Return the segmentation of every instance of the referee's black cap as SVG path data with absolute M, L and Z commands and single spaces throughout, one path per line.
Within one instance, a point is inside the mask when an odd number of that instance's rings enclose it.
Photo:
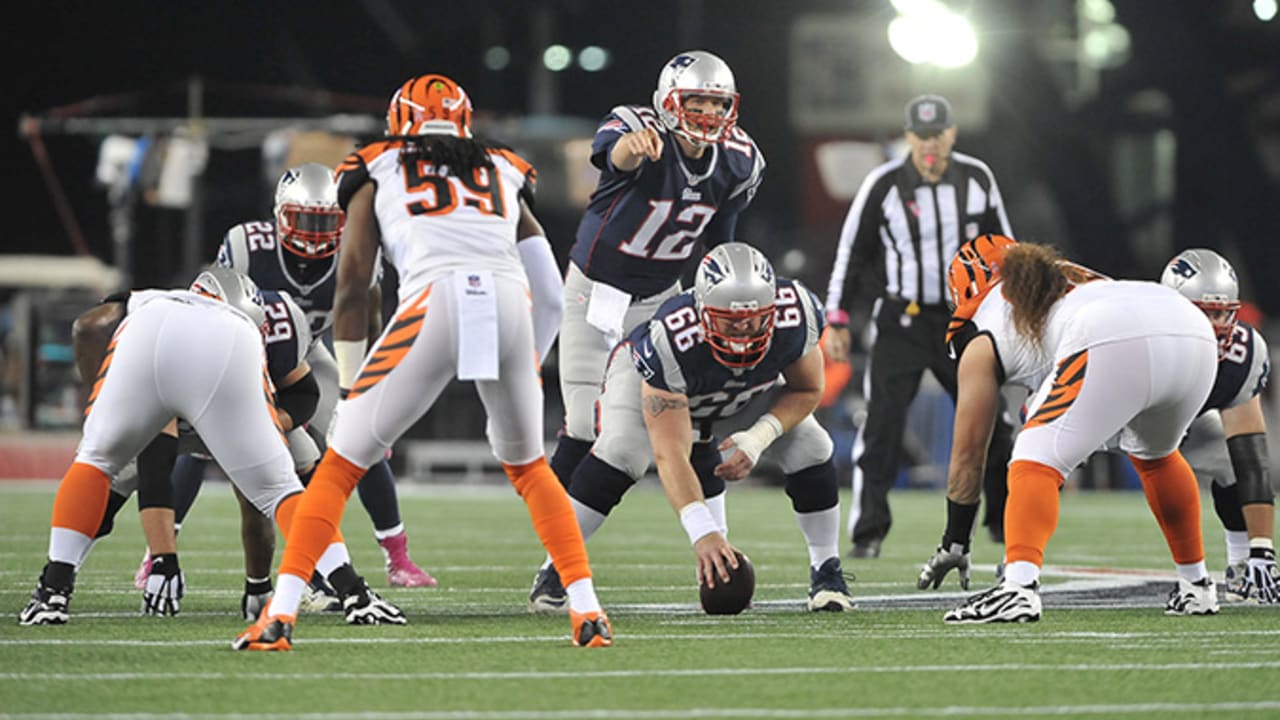
M 929 136 L 938 133 L 955 125 L 954 116 L 950 103 L 941 95 L 926 94 L 914 98 L 906 105 L 906 119 L 905 130 L 923 136 Z

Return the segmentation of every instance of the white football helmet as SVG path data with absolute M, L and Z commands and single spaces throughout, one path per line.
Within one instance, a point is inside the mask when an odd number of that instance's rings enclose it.
M 772 266 L 762 253 L 745 243 L 731 242 L 716 246 L 703 257 L 695 274 L 694 291 L 695 304 L 704 338 L 717 362 L 729 368 L 749 368 L 757 365 L 770 348 L 773 335 L 776 282 Z
M 1224 352 L 1229 346 L 1240 306 L 1238 279 L 1232 266 L 1224 257 L 1213 251 L 1202 247 L 1182 251 L 1166 265 L 1161 277 L 1161 284 L 1177 290 L 1205 312 L 1212 324 L 1219 343 L 1220 352 Z
M 677 55 L 667 62 L 660 74 L 653 98 L 653 105 L 659 117 L 668 129 L 698 144 L 720 142 L 735 124 L 738 116 L 739 99 L 732 71 L 722 59 L 707 51 L 688 51 Z M 713 97 L 724 103 L 724 112 L 720 115 L 688 111 L 685 107 L 686 100 L 692 97 Z
M 314 260 L 332 256 L 337 252 L 346 216 L 338 204 L 336 183 L 333 171 L 321 163 L 307 163 L 287 170 L 277 183 L 274 208 L 278 237 L 284 248 L 301 257 Z
M 265 304 L 260 290 L 251 278 L 231 268 L 222 266 L 211 266 L 202 270 L 196 277 L 189 288 L 192 292 L 225 302 L 247 316 L 260 330 L 266 323 Z

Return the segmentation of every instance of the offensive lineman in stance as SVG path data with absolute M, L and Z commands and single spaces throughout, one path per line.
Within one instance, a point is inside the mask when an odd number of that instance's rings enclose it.
M 472 105 L 462 86 L 439 74 L 410 78 L 391 98 L 386 137 L 351 154 L 339 169 L 339 196 L 348 218 L 340 261 L 334 332 L 340 382 L 347 398 L 340 402 L 331 443 L 303 497 L 280 567 L 276 594 L 257 622 L 234 639 L 236 649 L 290 650 L 299 599 L 321 550 L 338 525 L 351 490 L 367 468 L 430 407 L 451 379 L 472 380 L 487 411 L 489 444 L 528 507 L 536 533 L 564 573 L 568 587 L 573 644 L 591 647 L 612 645 L 612 629 L 594 591 L 586 550 L 567 496 L 542 454 L 542 395 L 528 284 L 517 247 L 518 238 L 542 233 L 527 203 L 536 175 L 534 169 L 515 153 L 473 139 L 470 127 Z M 365 358 L 365 292 L 381 246 L 400 276 L 400 305 L 386 330 Z
M 560 334 L 559 371 L 565 417 L 550 464 L 566 488 L 578 463 L 587 455 L 595 438 L 595 406 L 611 351 L 629 330 L 651 318 L 661 303 L 677 293 L 681 276 L 705 249 L 734 239 L 738 217 L 752 200 L 764 174 L 765 158 L 749 135 L 737 125 L 739 98 L 732 69 L 720 58 L 706 51 L 687 51 L 672 57 L 662 68 L 651 105 L 618 105 L 601 121 L 593 141 L 591 163 L 600 170 L 599 183 L 580 222 L 564 284 L 564 314 Z M 550 565 L 536 575 L 529 602 L 561 607 L 566 599 L 564 587 Z
M 1280 603 L 1280 572 L 1275 564 L 1274 539 L 1274 490 L 1270 482 L 1265 420 L 1259 396 L 1269 377 L 1268 346 L 1259 331 L 1236 318 L 1240 306 L 1238 281 L 1233 267 L 1224 257 L 1207 248 L 1185 250 L 1169 261 L 1161 276 L 1161 283 L 1177 290 L 1203 311 L 1212 323 L 1219 342 L 1219 359 L 1214 385 L 1200 418 L 1191 428 L 1193 436 L 1201 422 L 1213 419 L 1209 411 L 1218 410 L 1229 457 L 1230 468 L 1213 466 L 1211 488 L 1215 511 L 1226 533 L 1228 561 L 1223 599 L 1227 602 Z
M 729 578 L 726 567 L 738 563 L 727 537 L 724 482 L 744 479 L 766 454 L 785 472 L 785 488 L 808 549 L 810 588 L 807 607 L 814 611 L 842 611 L 854 608 L 838 555 L 840 513 L 837 476 L 832 460 L 833 442 L 812 414 L 821 398 L 824 379 L 822 352 L 817 346 L 824 322 L 816 297 L 798 281 L 776 278 L 768 259 L 748 244 L 734 242 L 717 245 L 702 258 L 692 288 L 665 302 L 651 320 L 636 327 L 612 354 L 600 403 L 600 431 L 591 452 L 574 471 L 569 490 L 584 536 L 591 537 L 653 460 L 672 508 L 677 512 L 696 554 L 698 579 L 712 586 Z M 559 609 L 546 602 L 529 607 L 535 611 Z
M 258 290 L 248 279 L 238 275 L 212 292 L 201 275 L 189 291 L 138 290 L 128 296 L 126 316 L 110 341 L 87 404 L 83 438 L 74 461 L 60 485 L 54 503 L 48 561 L 27 606 L 19 613 L 20 625 L 66 624 L 76 570 L 91 548 L 107 506 L 112 478 L 175 417 L 189 422 L 239 490 L 263 513 L 275 519 L 286 537 L 302 490 L 271 399 L 274 391 L 266 368 L 263 339 L 266 318 Z M 324 566 L 351 565 L 339 533 L 330 533 L 323 546 Z M 386 604 L 387 617 L 377 622 L 405 622 L 397 609 Z M 364 584 L 352 571 L 352 581 Z

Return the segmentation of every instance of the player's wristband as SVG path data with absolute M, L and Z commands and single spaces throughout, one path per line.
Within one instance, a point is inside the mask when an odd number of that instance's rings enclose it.
M 947 525 L 942 540 L 942 546 L 947 547 L 954 545 L 961 545 L 965 551 L 969 551 L 979 505 L 976 503 L 972 505 L 963 505 L 947 497 Z
M 339 379 L 339 386 L 345 388 L 353 387 L 358 372 L 364 359 L 366 349 L 364 340 L 355 341 L 335 340 L 333 344 L 335 359 L 338 367 Z
M 1249 543 L 1251 551 L 1255 549 L 1274 552 L 1274 543 L 1271 538 L 1263 537 L 1256 537 L 1254 538 L 1250 538 Z
M 713 518 L 710 511 L 705 502 L 698 501 L 689 504 L 681 509 L 679 514 L 681 523 L 689 538 L 690 543 L 694 544 L 704 536 L 718 531 L 718 527 Z
M 841 309 L 837 308 L 826 311 L 826 320 L 828 325 L 835 326 L 847 326 L 849 322 L 849 316 L 847 312 Z

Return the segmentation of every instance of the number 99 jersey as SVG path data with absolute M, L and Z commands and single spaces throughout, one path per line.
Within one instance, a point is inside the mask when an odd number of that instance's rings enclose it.
M 730 417 L 744 409 L 751 400 L 777 385 L 782 372 L 814 348 L 824 328 L 825 322 L 816 296 L 798 281 L 780 278 L 777 282 L 773 338 L 769 349 L 757 365 L 743 369 L 728 368 L 715 360 L 703 337 L 692 290 L 685 291 L 666 301 L 651 320 L 636 327 L 621 346 L 628 349 L 635 368 L 650 386 L 689 397 L 690 415 L 698 425 Z

